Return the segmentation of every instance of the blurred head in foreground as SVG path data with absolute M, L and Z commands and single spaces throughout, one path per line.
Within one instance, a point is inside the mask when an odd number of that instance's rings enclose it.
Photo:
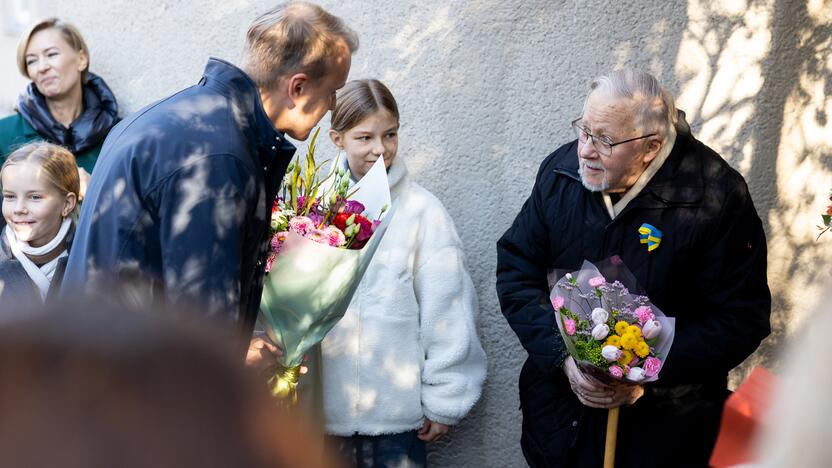
M 0 466 L 125 467 L 255 467 L 332 466 L 320 460 L 321 450 L 301 417 L 279 411 L 266 394 L 266 388 L 243 368 L 232 336 L 158 314 L 139 313 L 108 305 L 63 305 L 0 329 Z

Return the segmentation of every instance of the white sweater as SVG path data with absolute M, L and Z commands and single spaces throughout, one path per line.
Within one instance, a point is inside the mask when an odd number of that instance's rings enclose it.
M 453 221 L 438 199 L 408 177 L 404 162 L 397 158 L 389 172 L 391 194 L 398 205 L 387 231 L 344 317 L 322 342 L 323 395 L 326 432 L 337 435 L 374 435 L 399 433 L 419 428 L 425 418 L 453 426 L 469 412 L 480 396 L 486 373 L 486 357 L 476 333 L 477 298 L 473 284 L 465 267 L 461 242 L 455 230 Z

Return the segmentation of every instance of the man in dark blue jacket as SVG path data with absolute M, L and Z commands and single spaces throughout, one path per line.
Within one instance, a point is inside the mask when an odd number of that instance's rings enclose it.
M 63 296 L 80 294 L 115 295 L 132 302 L 178 304 L 241 327 L 246 341 L 250 337 L 261 296 L 272 202 L 295 150 L 285 136 L 304 141 L 324 114 L 335 106 L 335 91 L 344 85 L 350 68 L 351 54 L 358 48 L 358 37 L 341 20 L 317 6 L 302 2 L 283 4 L 254 20 L 248 32 L 242 69 L 219 59 L 210 59 L 199 83 L 139 111 L 115 127 L 106 140 L 86 195 L 65 276 Z
M 529 355 L 519 377 L 523 423 L 521 445 L 531 467 L 600 467 L 603 460 L 607 409 L 621 406 L 615 466 L 640 467 L 706 467 L 717 433 L 729 371 L 751 354 L 768 334 L 771 301 L 766 276 L 766 245 L 763 229 L 742 176 L 692 135 L 681 113 L 677 113 L 671 96 L 648 74 L 627 70 L 596 79 L 581 117 L 572 123 L 578 139 L 561 147 L 543 161 L 532 192 L 511 227 L 498 242 L 497 289 L 503 313 Z M 557 330 L 556 316 L 548 299 L 547 272 L 552 269 L 578 270 L 584 260 L 595 262 L 619 255 L 655 305 L 676 320 L 675 339 L 657 383 L 644 385 L 606 385 L 582 373 L 568 354 Z M 639 227 L 646 222 L 664 233 L 657 248 L 649 250 L 640 242 Z

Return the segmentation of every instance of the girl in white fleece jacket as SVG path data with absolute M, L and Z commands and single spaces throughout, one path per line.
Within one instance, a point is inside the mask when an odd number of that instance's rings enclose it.
M 399 116 L 396 102 L 389 90 L 377 80 L 357 80 L 348 83 L 338 94 L 330 132 L 333 143 L 347 154 L 348 167 L 354 180 L 359 180 L 380 156 L 384 158 L 396 211 L 385 235 L 345 315 L 322 342 L 325 427 L 331 441 L 351 466 L 425 466 L 425 442 L 435 441 L 466 415 L 480 396 L 486 373 L 486 358 L 476 332 L 477 301 L 474 287 L 464 264 L 462 246 L 451 218 L 439 200 L 409 177 L 403 160 L 397 158 Z

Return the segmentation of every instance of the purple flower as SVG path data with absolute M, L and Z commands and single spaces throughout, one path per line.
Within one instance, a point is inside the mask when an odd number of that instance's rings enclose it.
M 649 298 L 646 296 L 640 295 L 633 297 L 633 302 L 640 305 L 645 305 L 649 302 Z
M 323 222 L 324 218 L 321 214 L 316 211 L 311 211 L 308 215 L 309 219 L 312 221 L 315 226 L 321 225 Z
M 357 201 L 353 200 L 347 200 L 344 207 L 344 212 L 350 214 L 354 213 L 359 214 L 363 213 L 365 209 L 364 205 Z
M 609 372 L 611 376 L 617 379 L 621 379 L 623 377 L 624 373 L 621 367 L 617 366 L 618 365 L 614 365 L 609 367 Z
M 615 288 L 619 290 L 619 296 L 623 297 L 624 296 L 628 295 L 629 293 L 628 289 L 619 281 L 616 281 L 611 285 Z

